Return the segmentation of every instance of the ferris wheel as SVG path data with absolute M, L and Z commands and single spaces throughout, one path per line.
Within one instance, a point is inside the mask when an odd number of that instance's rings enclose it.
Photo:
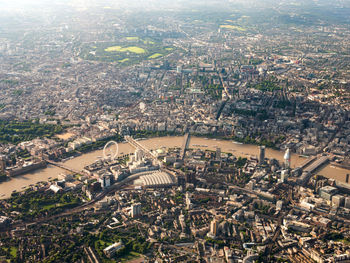
M 110 141 L 104 146 L 103 151 L 103 157 L 105 160 L 109 159 L 113 160 L 117 157 L 119 150 L 118 143 L 114 141 Z

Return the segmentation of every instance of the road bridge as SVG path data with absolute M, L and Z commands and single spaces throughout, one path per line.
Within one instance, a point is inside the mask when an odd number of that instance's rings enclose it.
M 299 169 L 303 169 L 308 166 L 317 159 L 316 157 L 313 157 L 309 158 L 302 163 L 302 164 L 297 167 Z
M 186 133 L 184 137 L 183 145 L 182 145 L 181 149 L 180 158 L 183 160 L 185 156 L 186 151 L 189 145 L 190 135 L 189 133 Z
M 321 157 L 309 165 L 304 169 L 304 172 L 311 173 L 315 172 L 318 169 L 325 164 L 329 162 L 329 160 L 327 156 L 323 156 Z
M 158 161 L 156 154 L 151 151 L 134 139 L 130 136 L 125 136 L 124 139 L 135 148 L 140 149 L 147 155 L 151 158 L 156 160 Z
M 58 163 L 53 161 L 47 160 L 47 163 L 60 168 L 75 174 L 83 174 L 83 172 L 81 171 L 79 171 L 73 168 L 71 168 L 62 164 L 63 163 Z

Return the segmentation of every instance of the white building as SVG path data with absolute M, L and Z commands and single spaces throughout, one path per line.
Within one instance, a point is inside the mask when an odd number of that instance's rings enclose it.
M 103 189 L 109 187 L 111 184 L 111 176 L 108 174 L 104 174 L 99 178 L 99 182 L 101 183 L 101 186 Z
M 53 191 L 55 193 L 59 192 L 60 191 L 64 189 L 62 187 L 55 184 L 52 184 L 49 189 Z
M 207 235 L 207 236 L 211 238 L 215 238 L 217 235 L 217 229 L 218 227 L 217 220 L 215 219 L 211 221 L 210 226 L 210 230 Z
M 112 257 L 121 249 L 125 247 L 124 246 L 122 242 L 123 241 L 119 241 L 119 242 L 113 244 L 104 249 L 103 251 L 107 257 L 111 258 Z
M 286 149 L 284 157 L 285 167 L 287 169 L 289 169 L 291 164 L 291 155 L 290 150 L 288 147 L 287 150 Z
M 134 157 L 135 155 L 135 162 L 138 162 L 143 160 L 144 155 L 142 150 L 138 149 L 136 149 L 135 153 Z

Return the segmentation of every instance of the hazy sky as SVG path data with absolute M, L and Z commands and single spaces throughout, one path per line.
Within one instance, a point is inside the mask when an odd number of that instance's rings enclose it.
M 246 7 L 250 8 L 263 7 L 270 8 L 287 6 L 290 7 L 301 8 L 304 6 L 312 6 L 317 5 L 330 6 L 349 7 L 350 3 L 350 0 L 0 0 L 0 10 L 5 11 L 40 11 L 40 9 L 52 9 L 58 6 L 84 10 L 96 6 L 95 5 L 116 8 L 116 7 L 128 9 L 141 8 L 154 8 L 158 9 L 167 8 L 184 9 L 189 8 L 210 6 L 219 8 L 229 6 L 233 8 Z

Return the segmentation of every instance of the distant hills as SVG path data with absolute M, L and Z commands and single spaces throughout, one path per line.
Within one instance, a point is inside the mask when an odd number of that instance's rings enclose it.
M 56 14 L 61 11 L 68 10 L 71 12 L 82 12 L 97 8 L 104 9 L 115 9 L 124 12 L 146 12 L 150 11 L 169 12 L 186 12 L 190 11 L 195 12 L 234 12 L 253 17 L 254 21 L 259 23 L 261 21 L 286 24 L 307 25 L 327 23 L 333 23 L 350 24 L 350 0 L 205 0 L 135 0 L 51 0 L 13 0 L 11 1 L 5 1 L 0 8 L 0 19 L 11 12 L 23 15 L 39 12 L 40 13 L 46 12 Z

